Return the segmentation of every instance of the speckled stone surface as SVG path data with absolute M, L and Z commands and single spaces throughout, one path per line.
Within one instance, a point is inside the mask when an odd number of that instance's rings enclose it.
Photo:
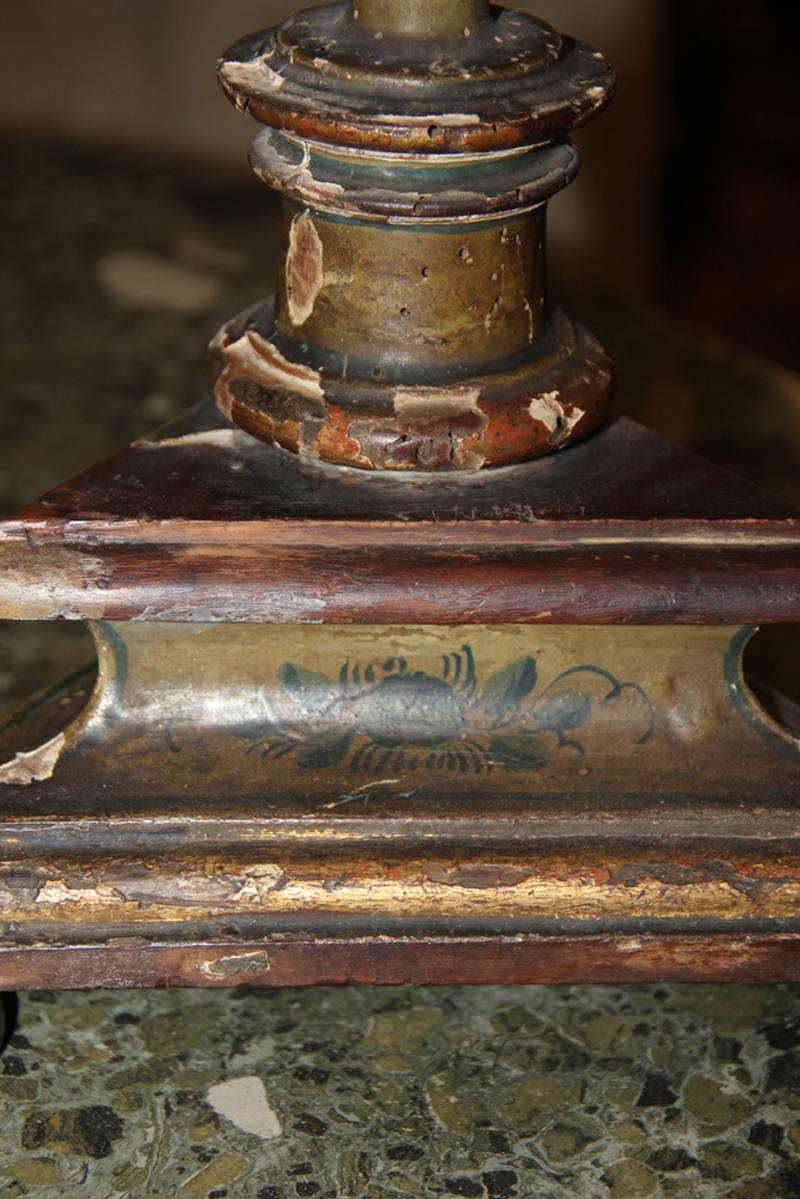
M 756 1199 L 787 1199 L 800 1194 L 800 987 L 586 987 L 567 988 L 359 988 L 263 991 L 46 993 L 22 997 L 20 1025 L 0 1065 L 2 1196 L 152 1197 L 386 1199 L 396 1196 L 459 1196 L 486 1199 L 633 1199 L 637 1196 Z M 242 1130 L 248 1104 L 230 1118 L 216 1111 L 208 1095 L 217 1084 L 259 1079 L 273 1120 L 267 1137 Z
M 46 1199 L 181 1199 L 259 1199 L 472 1196 L 484 1199 L 788 1198 L 800 1196 L 800 987 L 583 987 L 565 988 L 358 988 L 240 992 L 46 993 L 21 997 L 18 1027 L 0 1062 L 0 1196 Z M 268 290 L 276 242 L 268 196 L 253 182 L 240 187 L 126 159 L 6 143 L 0 228 L 3 403 L 0 413 L 0 504 L 5 512 L 177 413 L 203 394 L 203 344 L 222 320 Z M 619 359 L 623 409 L 798 498 L 800 389 L 794 377 L 703 342 L 654 313 L 631 311 L 605 299 L 583 297 L 573 309 L 596 327 Z M 0 717 L 85 660 L 88 640 L 77 627 L 0 628 Z M 736 440 L 759 392 L 758 436 Z

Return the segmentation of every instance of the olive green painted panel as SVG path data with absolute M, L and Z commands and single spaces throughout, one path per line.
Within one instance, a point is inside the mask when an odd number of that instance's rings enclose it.
M 763 714 L 740 677 L 740 657 L 749 632 L 707 627 L 428 627 L 203 625 L 134 623 L 97 625 L 101 679 L 89 709 L 68 734 L 51 765 L 51 779 L 80 806 L 115 799 L 153 803 L 189 801 L 222 808 L 240 802 L 265 813 L 281 807 L 400 814 L 481 811 L 497 814 L 658 798 L 792 800 L 798 793 L 798 745 Z

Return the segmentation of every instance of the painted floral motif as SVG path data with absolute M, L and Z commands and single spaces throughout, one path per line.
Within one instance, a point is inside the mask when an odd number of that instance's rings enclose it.
M 439 675 L 417 670 L 402 656 L 364 665 L 343 662 L 337 680 L 288 661 L 281 667 L 275 717 L 260 730 L 246 752 L 272 762 L 293 755 L 301 769 L 320 770 L 344 764 L 355 773 L 378 773 L 387 769 L 410 771 L 423 770 L 478 774 L 500 768 L 518 771 L 539 771 L 564 751 L 583 756 L 587 751 L 581 737 L 595 721 L 615 715 L 614 704 L 628 727 L 634 722 L 633 739 L 638 745 L 647 741 L 653 733 L 654 713 L 648 697 L 637 683 L 623 682 L 597 665 L 579 665 L 564 671 L 542 688 L 535 656 L 519 659 L 494 672 L 481 685 L 470 645 L 464 643 L 458 651 L 444 654 Z M 633 710 L 621 701 L 635 696 Z

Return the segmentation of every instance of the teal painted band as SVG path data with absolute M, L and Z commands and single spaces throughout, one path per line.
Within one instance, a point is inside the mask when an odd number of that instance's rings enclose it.
M 353 227 L 365 227 L 374 229 L 378 225 L 383 226 L 387 233 L 412 233 L 420 235 L 450 235 L 462 239 L 471 232 L 477 232 L 497 227 L 523 223 L 530 219 L 530 211 L 513 214 L 500 214 L 492 218 L 483 218 L 479 221 L 439 223 L 428 222 L 417 224 L 407 223 L 387 223 L 384 218 L 370 218 L 335 212 L 298 201 L 290 197 L 284 197 L 284 201 L 293 213 L 308 211 L 312 213 L 315 219 L 332 224 Z
M 113 655 L 115 667 L 115 700 L 120 704 L 123 700 L 128 678 L 129 666 L 129 659 L 128 648 L 124 638 L 112 623 L 105 621 L 98 621 L 94 624 L 99 636 L 103 639 Z
M 762 708 L 757 698 L 747 685 L 743 669 L 743 654 L 749 642 L 758 631 L 758 625 L 748 625 L 738 630 L 729 646 L 724 659 L 725 680 L 729 687 L 732 699 L 738 711 L 773 747 L 781 749 L 785 752 L 797 754 L 800 744 L 790 733 L 782 733 L 777 725 Z

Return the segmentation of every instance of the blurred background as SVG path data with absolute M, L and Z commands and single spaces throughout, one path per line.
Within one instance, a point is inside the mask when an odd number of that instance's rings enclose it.
M 297 6 L 285 0 L 30 0 L 3 7 L 6 52 L 0 79 L 0 130 L 4 168 L 0 182 L 0 371 L 0 511 L 10 511 L 203 397 L 205 344 L 222 321 L 271 290 L 275 269 L 277 204 L 250 173 L 245 153 L 256 126 L 227 105 L 215 81 L 217 54 L 241 35 L 282 19 Z M 551 205 L 551 280 L 558 298 L 597 332 L 618 361 L 619 409 L 793 500 L 800 501 L 799 269 L 800 151 L 795 51 L 800 7 L 789 0 L 746 0 L 723 6 L 704 0 L 519 0 L 519 6 L 604 49 L 618 70 L 619 94 L 610 112 L 579 135 L 586 165 L 577 183 Z M 20 662 L 21 640 L 0 672 L 0 693 L 35 664 Z

